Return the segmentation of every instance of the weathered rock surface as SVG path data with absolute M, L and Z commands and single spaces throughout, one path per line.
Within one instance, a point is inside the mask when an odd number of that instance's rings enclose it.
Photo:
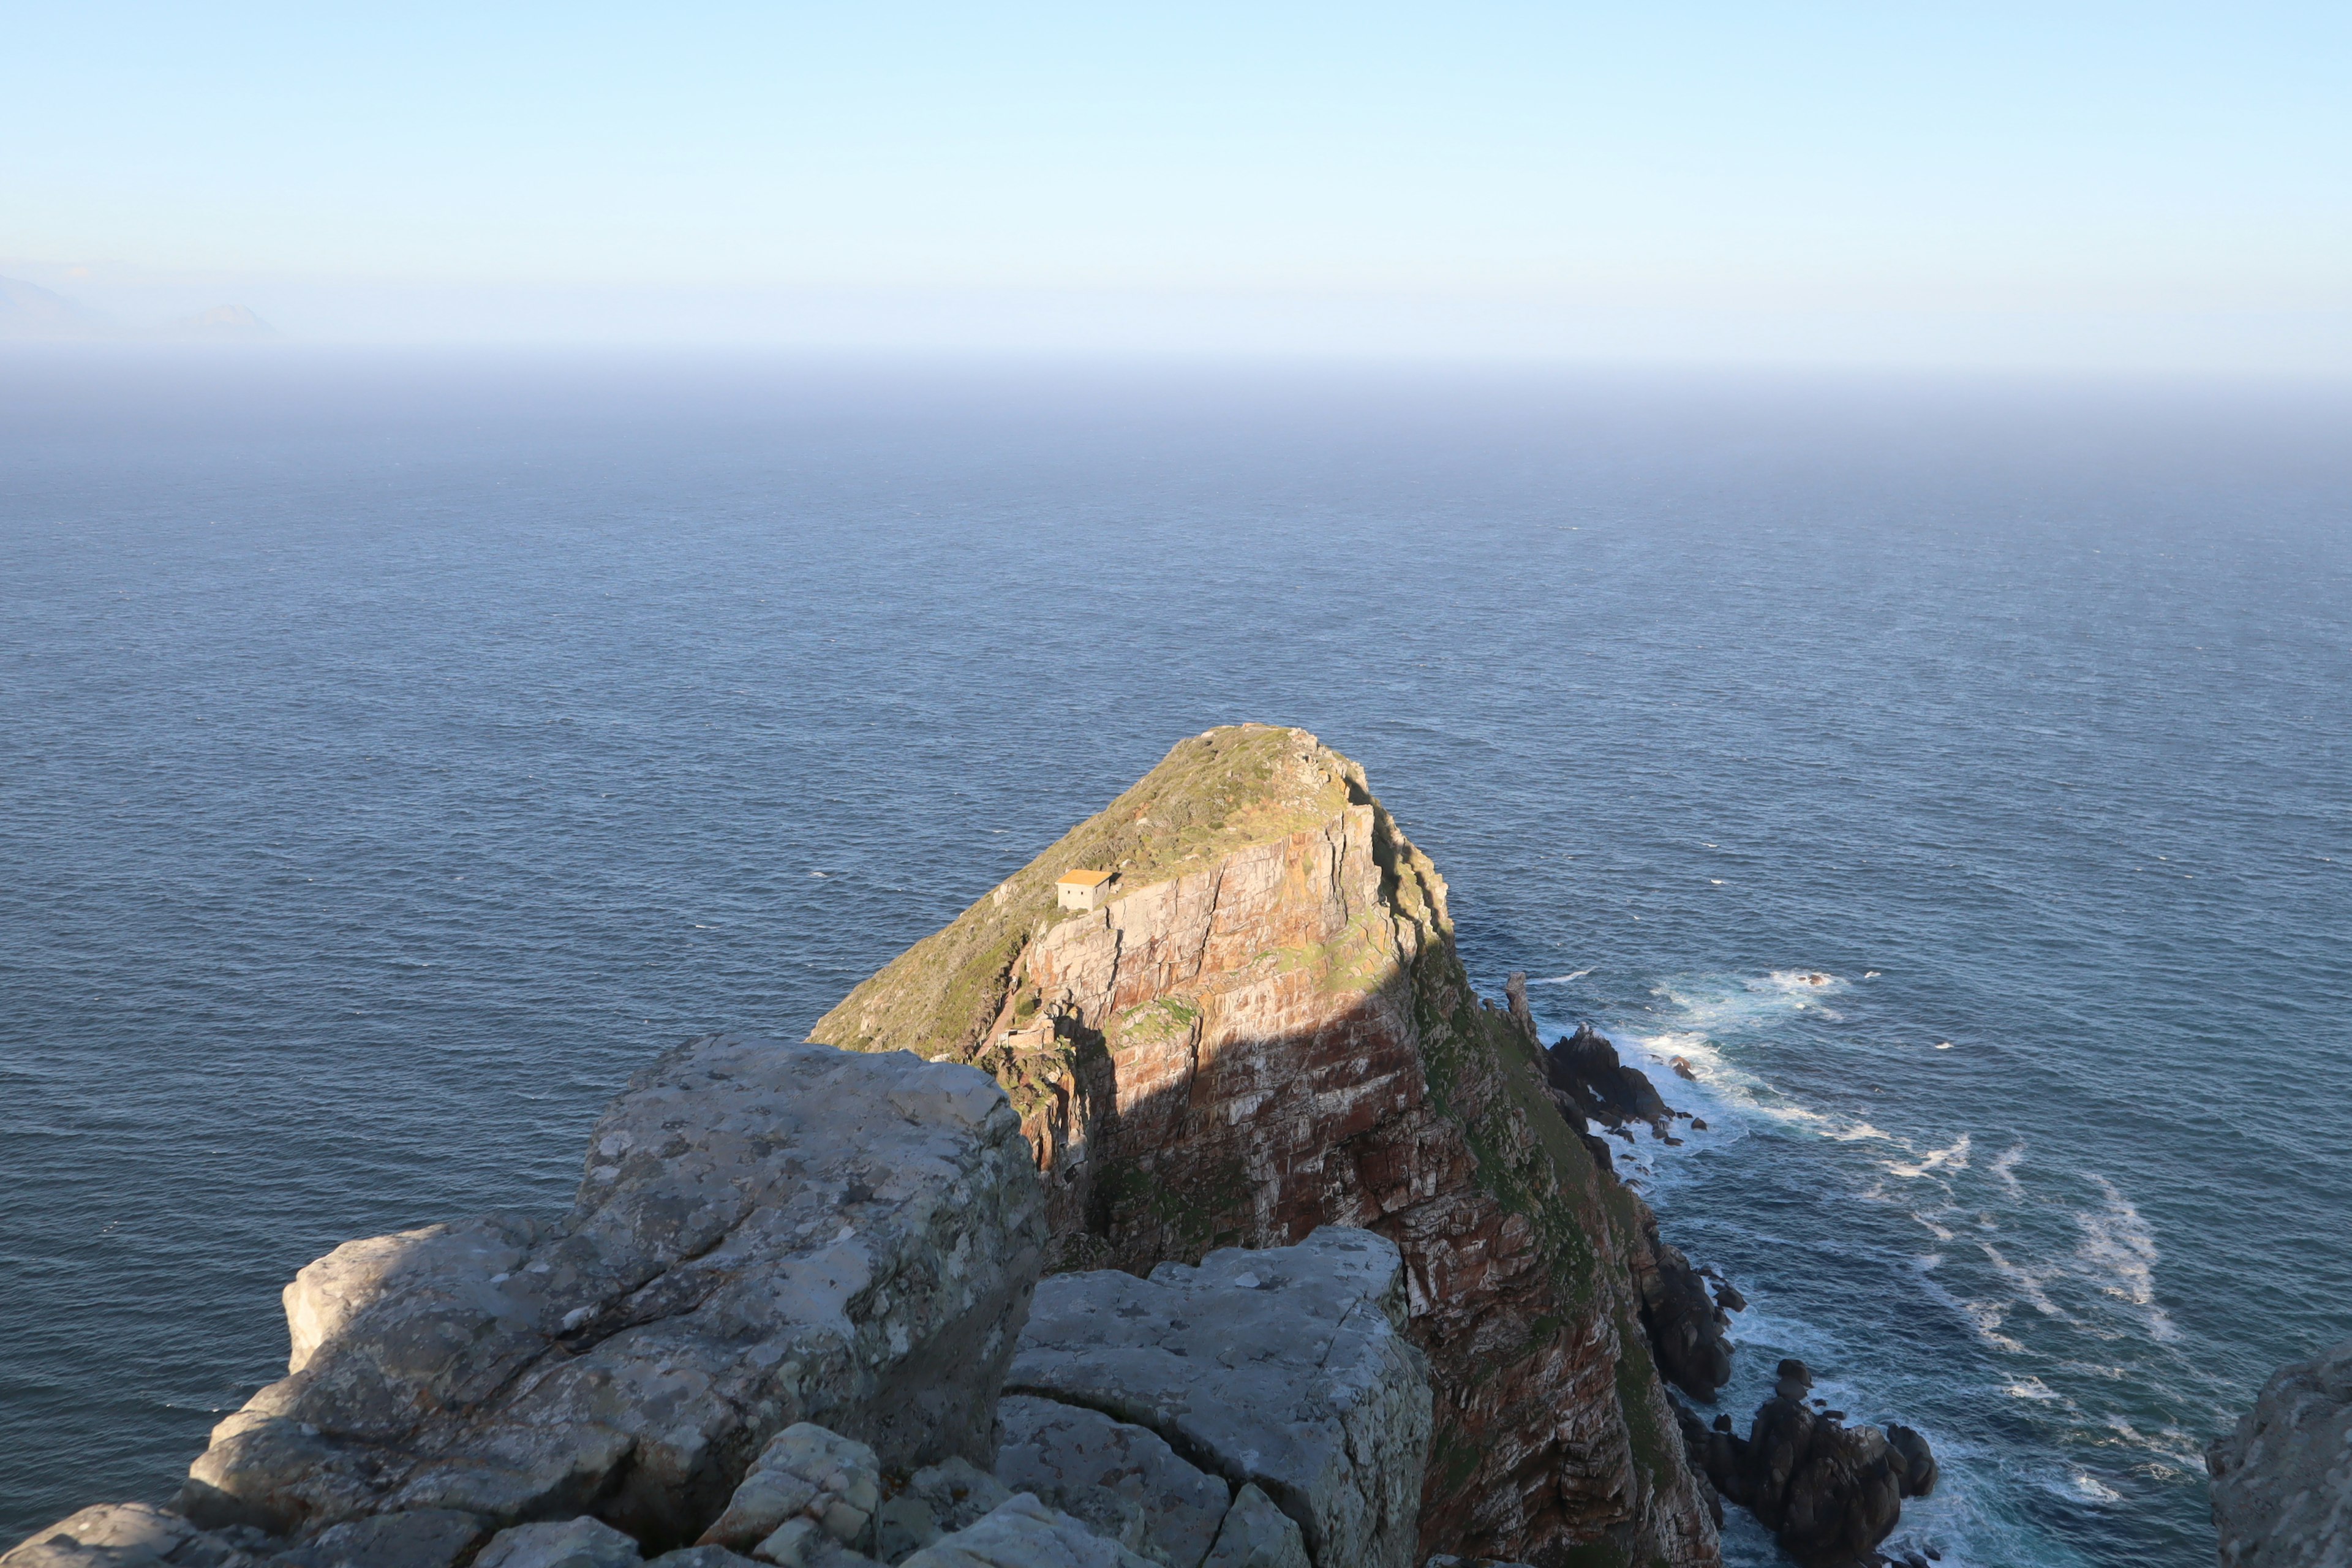
M 2207 1452 L 2221 1562 L 2227 1568 L 2352 1568 L 2352 1339 L 2306 1361 L 2284 1365 L 2265 1384 L 2253 1408 L 2231 1433 L 2216 1440 Z
M 972 1525 L 906 1559 L 900 1568 L 1150 1568 L 1149 1561 L 1091 1531 L 1081 1521 L 1046 1507 L 1032 1495 L 1019 1494 Z
M 1181 1459 L 1166 1441 L 1147 1427 L 1112 1419 L 1099 1411 L 1041 1398 L 1007 1395 L 998 1406 L 995 1479 L 1007 1489 L 1029 1493 L 1142 1556 L 1172 1568 L 1200 1568 L 1216 1542 L 1232 1503 L 1229 1484 Z
M 643 1559 L 635 1539 L 593 1518 L 578 1517 L 569 1521 L 531 1523 L 507 1529 L 493 1536 L 475 1561 L 474 1568 L 639 1568 Z
M 1455 955 L 1444 880 L 1370 794 L 1360 769 L 1299 731 L 1244 725 L 1182 742 L 1147 777 L 958 918 L 855 991 L 812 1031 L 815 1040 L 978 1063 L 1005 1083 L 1050 1183 L 1052 1225 L 1066 1264 L 1148 1272 L 1162 1261 L 1194 1262 L 1212 1247 L 1289 1246 L 1327 1224 L 1375 1229 L 1402 1249 L 1412 1337 L 1427 1353 L 1436 1391 L 1436 1437 L 1420 1515 L 1423 1548 L 1531 1561 L 1712 1563 L 1717 1540 L 1640 1329 L 1630 1261 L 1642 1247 L 1639 1200 L 1609 1179 L 1555 1107 L 1539 1043 L 1507 1014 L 1481 1005 Z M 1113 900 L 1094 912 L 1058 911 L 1053 880 L 1079 865 L 1118 871 Z
M 875 1520 L 883 1500 L 883 1474 L 874 1448 L 811 1423 L 798 1423 L 779 1433 L 765 1446 L 736 1488 L 720 1515 L 704 1531 L 697 1543 L 752 1552 L 790 1521 L 804 1517 L 842 1544 L 862 1552 L 872 1544 Z
M 1416 1560 L 1417 1518 L 1433 1415 L 1424 1359 L 1401 1331 L 1406 1304 L 1402 1260 L 1394 1244 L 1370 1232 L 1325 1226 L 1294 1247 L 1211 1253 L 1198 1268 L 1163 1263 L 1145 1280 L 1116 1270 L 1056 1276 L 1043 1282 L 1008 1378 L 1008 1389 L 1087 1406 L 1157 1433 L 1200 1469 L 1261 1488 L 1300 1526 L 1311 1560 L 1326 1568 L 1409 1568 Z
M 275 1543 L 240 1531 L 205 1532 L 177 1514 L 147 1503 L 94 1505 L 34 1534 L 0 1557 L 6 1568 L 250 1568 Z
M 1690 1396 L 1710 1404 L 1731 1377 L 1733 1349 L 1728 1305 L 1738 1295 L 1711 1296 L 1704 1279 L 1679 1249 L 1660 1240 L 1655 1222 L 1644 1208 L 1642 1218 L 1643 1245 L 1629 1260 L 1643 1325 L 1662 1374 Z
M 476 1517 L 460 1511 L 434 1510 L 384 1514 L 334 1525 L 307 1543 L 274 1559 L 271 1568 L 455 1568 L 488 1533 Z
M 582 1190 L 570 1215 L 551 1225 L 501 1215 L 346 1246 L 305 1271 L 288 1293 L 296 1369 L 221 1425 L 182 1494 L 182 1509 L 203 1524 L 241 1522 L 308 1534 L 337 1521 L 394 1510 L 462 1509 L 496 1525 L 589 1512 L 656 1548 L 692 1540 L 717 1516 L 754 1453 L 787 1425 L 819 1420 L 902 1468 L 958 1455 L 986 1463 L 997 1384 L 1024 1313 L 1045 1237 L 1039 1179 L 1015 1115 L 984 1075 L 948 1064 L 719 1036 L 688 1042 L 637 1076 L 596 1127 Z
M 1655 1137 L 1665 1138 L 1673 1114 L 1643 1072 L 1622 1062 L 1612 1043 L 1587 1023 L 1549 1047 L 1546 1054 L 1546 1079 L 1557 1103 L 1580 1131 L 1589 1122 L 1617 1130 L 1633 1121 L 1648 1125 Z M 1532 1033 L 1532 1016 L 1522 1025 Z M 1523 993 L 1514 1000 L 1524 1007 Z
M 1725 1499 L 1752 1511 L 1797 1562 L 1810 1568 L 1840 1568 L 1879 1561 L 1875 1549 L 1896 1528 L 1903 1497 L 1926 1495 L 1935 1485 L 1936 1466 L 1925 1438 L 1907 1426 L 1892 1428 L 1904 1436 L 1899 1445 L 1875 1426 L 1845 1427 L 1835 1414 L 1813 1411 L 1803 1401 L 1813 1381 L 1803 1362 L 1782 1361 L 1774 1397 L 1759 1407 L 1747 1439 L 1733 1435 L 1729 1416 L 1718 1417 L 1714 1431 L 1703 1435 L 1705 1470 Z
M 1202 1568 L 1312 1568 L 1299 1528 L 1258 1486 L 1245 1483 L 1237 1489 Z

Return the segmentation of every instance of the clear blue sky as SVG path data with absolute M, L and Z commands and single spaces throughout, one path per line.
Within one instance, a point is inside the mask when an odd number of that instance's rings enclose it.
M 604 301 L 836 290 L 1302 300 L 1366 321 L 1366 300 L 1593 312 L 1853 312 L 2339 318 L 2352 302 L 2352 5 L 16 5 L 0 36 L 0 266 L 90 267 L 92 283 L 194 274 L 247 289 L 355 285 Z

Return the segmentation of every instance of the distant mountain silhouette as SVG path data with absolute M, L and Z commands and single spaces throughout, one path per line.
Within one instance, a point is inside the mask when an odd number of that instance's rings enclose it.
M 278 331 L 244 305 L 228 304 L 215 307 L 197 314 L 173 321 L 161 330 L 165 334 L 176 337 L 197 337 L 219 339 L 255 339 L 278 336 Z
M 0 340 L 71 340 L 115 336 L 117 329 L 109 318 L 55 293 L 21 280 L 0 277 Z
M 157 338 L 178 340 L 247 341 L 278 337 L 277 330 L 243 305 L 225 304 L 152 328 L 126 330 L 106 315 L 54 292 L 21 279 L 0 278 L 0 341 L 75 341 Z

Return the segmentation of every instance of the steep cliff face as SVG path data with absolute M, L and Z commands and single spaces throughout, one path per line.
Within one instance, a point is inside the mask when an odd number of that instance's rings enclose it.
M 1717 1539 L 1640 1330 L 1630 1268 L 1644 1248 L 1640 1203 L 1603 1173 L 1550 1102 L 1536 1039 L 1475 995 L 1456 957 L 1444 881 L 1370 794 L 1360 769 L 1303 731 L 1247 725 L 1183 742 L 1146 778 L 968 910 L 856 990 L 814 1028 L 812 1040 L 974 1063 L 1006 1085 L 1049 1186 L 1049 1220 L 1064 1267 L 1146 1269 L 1164 1260 L 1196 1261 L 1213 1246 L 1284 1247 L 1327 1223 L 1365 1226 L 1394 1239 L 1406 1260 L 1411 1333 L 1429 1358 L 1438 1406 L 1422 1515 L 1422 1547 L 1549 1564 L 1714 1563 Z M 1054 879 L 1080 866 L 1118 873 L 1108 906 L 1075 914 L 1055 908 Z

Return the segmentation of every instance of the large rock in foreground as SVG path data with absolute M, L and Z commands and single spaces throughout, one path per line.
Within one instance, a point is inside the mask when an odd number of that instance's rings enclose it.
M 2287 1364 L 2273 1374 L 2233 1432 L 2215 1441 L 2207 1455 L 2221 1563 L 2228 1568 L 2352 1568 L 2352 1339 L 2306 1362 Z
M 1423 1357 L 1403 1335 L 1405 1297 L 1402 1262 L 1394 1244 L 1369 1232 L 1326 1226 L 1297 1246 L 1255 1252 L 1215 1251 L 1197 1268 L 1163 1263 L 1146 1280 L 1116 1271 L 1056 1276 L 1042 1282 L 1006 1387 L 1093 1409 L 1155 1433 L 1202 1470 L 1263 1489 L 1301 1529 L 1309 1556 L 1321 1568 L 1405 1568 L 1417 1562 L 1418 1510 L 1432 1429 L 1431 1396 Z
M 986 1467 L 996 1394 L 1033 1288 L 1045 1236 L 1034 1161 L 1001 1089 L 978 1071 L 902 1054 L 867 1055 L 719 1035 L 679 1046 L 636 1077 L 595 1128 L 581 1192 L 569 1215 L 549 1225 L 503 1215 L 350 1244 L 304 1271 L 288 1292 L 292 1370 L 216 1428 L 180 1500 L 195 1521 L 310 1534 L 334 1521 L 393 1510 L 461 1510 L 495 1525 L 591 1513 L 653 1547 L 691 1541 L 719 1512 L 754 1454 L 782 1427 L 812 1420 L 871 1446 L 888 1465 L 909 1468 L 956 1456 Z
M 1397 1244 L 1404 1263 L 1409 1335 L 1429 1357 L 1437 1427 L 1421 1512 L 1423 1548 L 1537 1563 L 1708 1564 L 1717 1560 L 1716 1535 L 1645 1342 L 1632 1271 L 1645 1211 L 1596 1161 L 1554 1105 L 1539 1041 L 1476 996 L 1455 952 L 1444 879 L 1370 793 L 1361 769 L 1301 731 L 1243 725 L 1185 741 L 1138 784 L 854 992 L 815 1026 L 811 1037 L 851 1048 L 899 1050 L 982 1066 L 1006 1086 L 1045 1172 L 1060 1266 L 1149 1273 L 1161 1262 L 1195 1263 L 1215 1247 L 1288 1247 L 1327 1224 L 1370 1228 Z M 1076 913 L 1057 908 L 1055 880 L 1076 868 L 1116 872 L 1108 907 Z

